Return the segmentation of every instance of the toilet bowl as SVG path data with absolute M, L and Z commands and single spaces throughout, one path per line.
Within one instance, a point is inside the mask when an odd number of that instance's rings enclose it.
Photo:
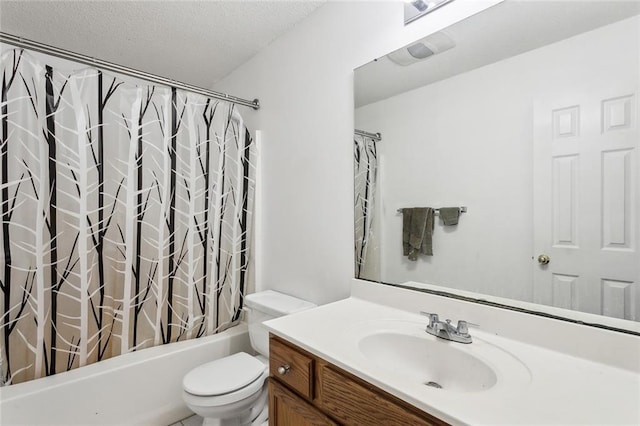
M 244 352 L 238 353 L 200 365 L 187 373 L 183 380 L 183 400 L 192 411 L 202 417 L 204 426 L 225 426 L 266 425 L 268 417 L 268 398 L 266 380 L 268 376 L 268 332 L 262 324 L 266 320 L 312 308 L 314 304 L 277 292 L 269 290 L 245 296 L 245 301 L 249 331 L 252 346 L 259 354 L 254 356 Z

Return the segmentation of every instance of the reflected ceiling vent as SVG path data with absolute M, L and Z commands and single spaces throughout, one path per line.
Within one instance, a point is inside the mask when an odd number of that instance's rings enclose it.
M 395 63 L 402 66 L 407 66 L 430 57 L 434 55 L 445 51 L 455 47 L 455 42 L 449 36 L 442 32 L 438 32 L 428 36 L 416 42 L 395 51 L 386 56 Z

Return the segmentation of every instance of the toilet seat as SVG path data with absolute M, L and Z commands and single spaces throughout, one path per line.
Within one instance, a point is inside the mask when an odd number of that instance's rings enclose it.
M 258 395 L 268 374 L 268 366 L 255 357 L 243 352 L 236 354 L 204 364 L 190 371 L 183 379 L 183 385 L 185 402 L 192 401 L 198 405 L 215 406 L 233 403 L 249 397 L 254 394 Z

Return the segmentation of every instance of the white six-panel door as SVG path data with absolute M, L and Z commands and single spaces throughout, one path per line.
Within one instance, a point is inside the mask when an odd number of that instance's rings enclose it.
M 606 90 L 599 89 L 599 93 L 581 94 L 567 94 L 536 102 L 534 113 L 534 301 L 538 303 L 632 320 L 640 320 L 640 180 L 638 152 L 640 147 L 638 127 L 638 81 L 625 84 L 612 82 Z M 549 255 L 549 264 L 538 263 L 538 255 Z

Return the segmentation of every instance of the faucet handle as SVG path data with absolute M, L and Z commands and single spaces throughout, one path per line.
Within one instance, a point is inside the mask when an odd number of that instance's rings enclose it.
M 458 334 L 464 334 L 464 335 L 468 334 L 468 327 L 470 326 L 475 327 L 479 327 L 479 325 L 477 324 L 468 322 L 463 320 L 459 320 L 457 326 L 457 330 Z
M 437 323 L 439 322 L 439 318 L 438 314 L 434 313 L 430 313 L 422 311 L 420 311 L 420 313 L 421 315 L 429 317 L 429 323 L 428 327 L 432 327 Z

